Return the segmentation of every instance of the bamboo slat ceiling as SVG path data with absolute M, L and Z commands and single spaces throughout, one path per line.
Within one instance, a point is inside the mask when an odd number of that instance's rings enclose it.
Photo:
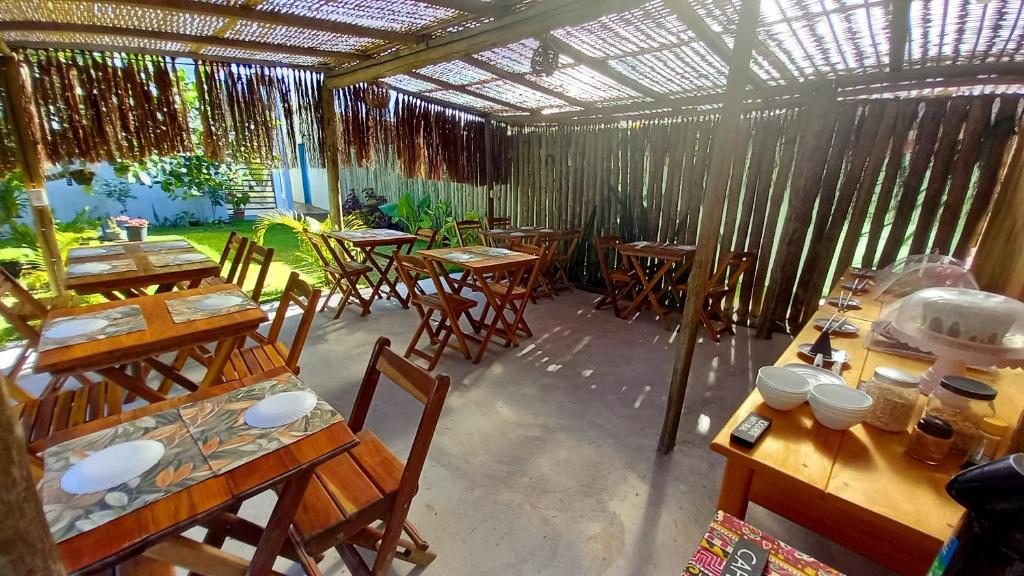
M 496 22 L 541 3 L 561 0 L 179 0 L 0 0 L 0 38 L 10 46 L 93 48 L 101 47 L 340 69 L 459 31 Z M 740 0 L 655 0 L 628 4 L 598 19 L 552 30 L 547 37 L 560 51 L 559 69 L 545 77 L 530 72 L 530 58 L 541 37 L 529 37 L 475 54 L 389 76 L 383 79 L 394 88 L 510 120 L 565 119 L 677 109 L 682 101 L 699 106 L 723 90 Z M 953 65 L 1024 64 L 1024 1 L 1006 0 L 761 0 L 761 20 L 749 77 L 750 88 L 767 90 L 825 78 L 845 79 L 872 78 L 893 70 L 911 71 Z M 993 79 L 994 90 L 1016 90 L 1024 79 L 1024 68 L 1014 68 L 1017 77 Z M 935 88 L 912 84 L 890 91 L 895 94 Z

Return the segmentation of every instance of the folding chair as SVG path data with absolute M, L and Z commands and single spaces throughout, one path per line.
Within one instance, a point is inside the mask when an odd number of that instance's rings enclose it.
M 549 258 L 550 264 L 547 270 L 549 278 L 550 289 L 556 294 L 562 291 L 572 291 L 572 284 L 568 278 L 568 270 L 581 236 L 581 230 L 571 230 L 560 233 L 557 237 L 555 247 Z
M 463 247 L 483 244 L 482 227 L 480 221 L 474 220 L 465 220 L 456 222 L 456 232 L 459 243 Z
M 272 323 L 266 336 L 254 331 L 247 336 L 255 341 L 254 345 L 234 351 L 224 369 L 224 381 L 244 378 L 284 366 L 294 374 L 300 374 L 299 360 L 313 320 L 321 293 L 320 289 L 312 287 L 300 278 L 298 272 L 292 272 L 283 292 Z M 302 311 L 295 333 L 289 344 L 285 344 L 280 337 L 285 320 L 292 304 Z
M 363 279 L 368 285 L 370 281 L 369 274 L 371 270 L 368 265 L 352 261 L 345 258 L 335 248 L 328 237 L 324 234 L 306 232 L 305 236 L 317 257 L 321 262 L 325 276 L 330 288 L 321 308 L 321 312 L 327 308 L 331 298 L 336 292 L 340 293 L 341 298 L 336 308 L 334 318 L 338 319 L 350 302 L 358 304 L 361 309 L 361 316 L 369 314 L 371 302 L 363 296 L 358 287 L 358 282 Z
M 540 281 L 543 267 L 547 262 L 548 247 L 520 243 L 516 243 L 511 246 L 512 250 L 537 256 L 538 258 L 529 272 L 519 283 L 513 283 L 513 279 L 509 278 L 503 281 L 491 284 L 490 288 L 497 298 L 501 299 L 510 291 L 507 311 L 513 313 L 513 318 L 509 323 L 512 332 L 506 336 L 506 345 L 511 342 L 516 345 L 516 332 L 522 332 L 526 337 L 531 337 L 533 333 L 524 317 L 524 313 L 527 303 L 527 299 L 534 301 L 533 295 Z M 485 302 L 484 312 L 481 316 L 481 324 L 485 321 L 491 305 Z
M 253 265 L 258 266 L 253 285 L 249 294 L 254 301 L 259 302 L 274 255 L 274 249 L 265 247 L 254 242 L 250 242 L 241 266 L 238 271 L 236 284 L 245 291 L 246 278 L 252 277 L 249 273 Z
M 450 292 L 442 280 L 444 272 L 438 269 L 440 265 L 437 261 L 423 259 L 413 255 L 400 254 L 396 251 L 396 263 L 399 273 L 411 294 L 411 303 L 418 313 L 421 320 L 404 354 L 405 359 L 415 355 L 428 361 L 427 370 L 432 371 L 439 361 L 453 334 L 456 338 L 456 346 L 468 360 L 471 356 L 466 337 L 459 323 L 464 314 L 472 325 L 472 319 L 467 312 L 476 306 L 475 301 Z M 423 294 L 418 288 L 418 281 L 422 278 L 430 278 L 435 288 L 435 294 Z M 418 343 L 425 331 L 431 342 L 436 348 L 432 354 L 417 348 Z M 436 328 L 432 324 L 435 312 L 439 315 Z
M 531 244 L 529 239 L 519 242 L 515 241 L 510 245 L 510 249 L 517 250 L 517 246 L 532 245 L 543 247 L 544 252 L 540 259 L 538 276 L 535 288 L 531 293 L 531 301 L 536 304 L 539 298 L 554 299 L 556 292 L 553 287 L 552 278 L 550 274 L 553 254 L 557 251 L 559 244 L 559 237 L 550 234 L 534 236 L 532 240 L 535 244 Z
M 626 293 L 630 293 L 634 299 L 637 292 L 637 280 L 635 271 L 627 267 L 610 268 L 609 263 L 608 253 L 614 250 L 616 246 L 623 243 L 623 237 L 616 235 L 600 236 L 595 239 L 595 247 L 602 276 L 605 286 L 605 293 L 594 306 L 595 309 L 601 309 L 610 305 L 615 315 L 620 316 L 619 302 Z
M 731 313 L 727 313 L 723 307 L 723 302 L 731 299 L 734 294 L 740 278 L 753 264 L 757 256 L 757 252 L 747 252 L 733 251 L 723 260 L 709 281 L 709 286 L 704 305 L 700 315 L 701 321 L 715 342 L 720 342 L 720 335 L 726 333 L 735 334 Z M 685 294 L 689 286 L 683 285 L 678 288 Z M 716 321 L 723 325 L 720 329 L 713 325 Z M 728 273 L 728 278 L 722 282 Z
M 348 453 L 324 463 L 317 468 L 298 510 L 290 537 L 308 575 L 320 575 L 315 560 L 331 547 L 336 548 L 344 561 L 357 574 L 385 575 L 389 573 L 393 559 L 397 558 L 421 566 L 429 564 L 435 557 L 427 543 L 407 519 L 412 499 L 418 490 L 420 477 L 450 384 L 447 374 L 434 376 L 392 351 L 388 339 L 382 337 L 377 340 L 348 422 L 361 443 Z M 365 425 L 382 374 L 424 405 L 408 457 L 404 463 Z M 371 571 L 356 550 L 356 545 L 376 552 Z M 384 523 L 383 531 L 376 526 L 379 521 Z
M 234 231 L 231 231 L 219 259 L 220 275 L 203 279 L 199 286 L 208 286 L 234 283 L 247 253 L 250 240 Z M 185 289 L 189 286 L 184 282 L 179 282 L 177 286 L 181 289 Z
M 414 235 L 421 240 L 425 240 L 427 242 L 426 246 L 420 249 L 426 250 L 433 249 L 438 238 L 439 231 L 434 229 L 421 227 L 417 229 Z
M 509 228 L 511 224 L 511 219 L 508 217 L 494 217 L 487 219 L 489 229 L 500 229 Z

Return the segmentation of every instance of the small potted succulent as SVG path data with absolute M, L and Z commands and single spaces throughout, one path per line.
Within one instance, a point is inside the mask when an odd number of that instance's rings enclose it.
M 130 218 L 124 215 L 122 215 L 115 217 L 108 217 L 106 221 L 103 236 L 106 241 L 123 241 L 126 239 L 125 232 L 122 226 L 126 225 Z
M 245 207 L 251 200 L 249 193 L 245 191 L 238 191 L 232 193 L 229 198 L 229 201 L 233 209 L 233 217 L 237 220 L 243 220 L 245 217 Z
M 130 218 L 124 225 L 127 232 L 127 236 L 128 240 L 137 242 L 146 240 L 149 222 L 143 218 Z

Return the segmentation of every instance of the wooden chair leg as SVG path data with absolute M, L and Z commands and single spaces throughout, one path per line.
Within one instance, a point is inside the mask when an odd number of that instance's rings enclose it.
M 370 569 L 352 544 L 342 543 L 335 547 L 346 566 L 352 574 L 352 576 L 373 576 Z
M 410 358 L 417 349 L 417 344 L 426 328 L 429 323 L 430 315 L 425 313 L 426 314 L 421 315 L 421 320 L 411 339 L 409 344 L 406 349 L 404 356 L 406 359 Z
M 191 352 L 191 348 L 184 348 L 177 352 L 171 366 L 176 371 L 180 371 L 184 366 L 190 356 Z M 164 378 L 158 388 L 158 392 L 166 396 L 170 391 L 174 383 L 170 378 Z

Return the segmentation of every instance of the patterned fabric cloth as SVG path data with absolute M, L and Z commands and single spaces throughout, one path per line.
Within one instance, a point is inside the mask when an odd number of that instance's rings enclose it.
M 191 250 L 187 251 L 177 251 L 153 254 L 147 257 L 151 264 L 156 267 L 176 266 L 212 262 L 212 259 L 197 251 Z
M 165 302 L 174 323 L 181 323 L 228 314 L 258 307 L 258 304 L 238 289 L 221 291 L 182 298 L 170 299 Z
M 98 262 L 90 262 L 72 263 L 67 266 L 64 274 L 69 277 L 92 276 L 110 274 L 120 272 L 138 270 L 134 260 L 125 260 L 113 260 Z
M 761 531 L 747 523 L 718 510 L 714 520 L 709 527 L 683 573 L 683 576 L 721 576 L 722 570 L 734 544 L 742 537 L 760 544 L 769 554 L 769 562 L 763 573 L 768 576 L 842 576 L 842 574 Z
M 169 241 L 152 242 L 144 243 L 141 246 L 142 250 L 146 252 L 159 252 L 177 250 L 193 249 L 193 246 L 186 240 L 171 240 Z
M 125 247 L 117 245 L 110 245 L 106 246 L 87 246 L 70 248 L 68 251 L 68 259 L 122 254 L 125 254 Z
M 41 352 L 52 349 L 116 336 L 146 329 L 146 324 L 141 308 L 137 305 L 129 305 L 99 312 L 68 317 L 48 322 L 43 326 L 38 351 Z M 73 324 L 82 326 L 86 326 L 91 323 L 98 327 L 87 332 L 66 336 L 59 336 L 61 328 L 67 328 Z

